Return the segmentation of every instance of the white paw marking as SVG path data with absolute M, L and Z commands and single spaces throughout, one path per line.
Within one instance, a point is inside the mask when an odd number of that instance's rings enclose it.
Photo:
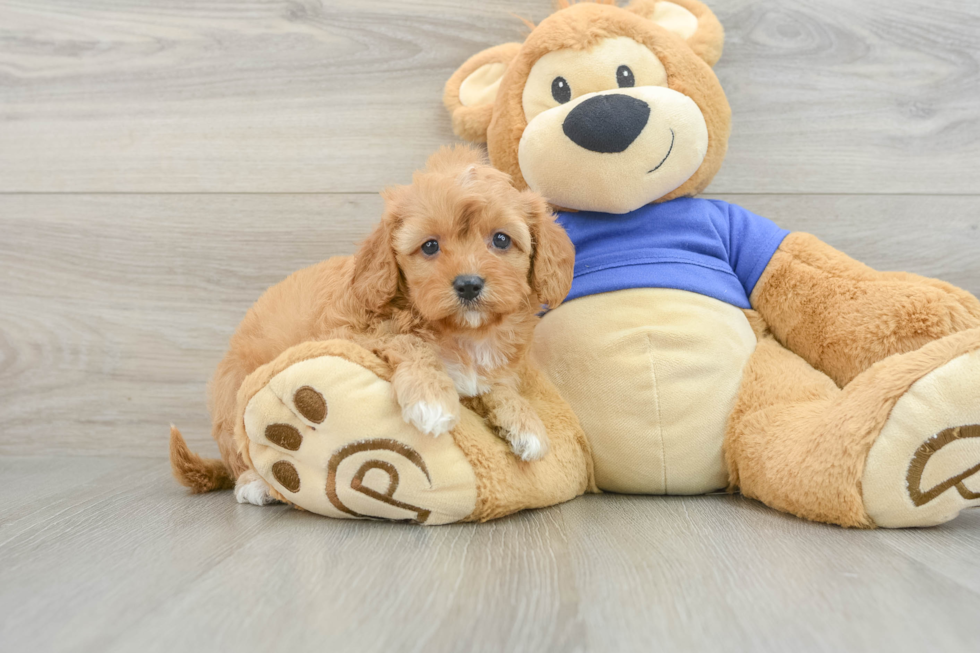
M 525 461 L 533 461 L 540 460 L 548 451 L 548 446 L 536 435 L 532 433 L 518 433 L 509 438 L 512 450 L 519 458 Z
M 270 505 L 278 501 L 270 495 L 268 484 L 254 473 L 247 472 L 239 478 L 235 488 L 235 497 L 239 504 L 249 504 L 259 506 Z M 255 480 L 248 480 L 253 477 Z
M 402 412 L 403 419 L 417 428 L 424 433 L 436 436 L 449 431 L 454 428 L 458 420 L 456 416 L 444 410 L 442 406 L 425 402 L 417 402 L 403 407 Z

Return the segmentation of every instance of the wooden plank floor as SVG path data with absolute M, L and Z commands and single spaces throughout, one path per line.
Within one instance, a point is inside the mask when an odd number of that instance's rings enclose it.
M 170 479 L 166 458 L 167 423 L 181 424 L 193 447 L 210 453 L 204 386 L 239 318 L 263 289 L 297 268 L 352 249 L 380 214 L 379 188 L 407 181 L 428 154 L 454 138 L 441 105 L 441 86 L 457 65 L 481 48 L 523 36 L 516 14 L 538 21 L 549 12 L 549 0 L 0 0 L 0 625 L 0 650 L 57 651 L 287 650 L 368 651 L 980 651 L 980 510 L 940 528 L 911 532 L 855 532 L 799 521 L 738 497 L 591 497 L 487 524 L 426 528 L 329 520 L 278 507 L 237 506 L 227 492 L 191 498 Z M 939 276 L 980 295 L 980 4 L 972 0 L 814 0 L 713 0 L 729 38 L 717 71 L 733 104 L 734 129 L 727 161 L 709 191 L 795 229 L 809 231 L 873 266 Z

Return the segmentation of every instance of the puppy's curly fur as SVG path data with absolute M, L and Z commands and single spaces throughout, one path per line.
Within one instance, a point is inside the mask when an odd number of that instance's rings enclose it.
M 248 469 L 237 450 L 233 434 L 238 389 L 246 376 L 290 347 L 307 340 L 350 338 L 391 363 L 395 369 L 391 385 L 407 422 L 434 436 L 452 429 L 460 417 L 460 397 L 482 412 L 523 460 L 537 460 L 548 451 L 547 435 L 536 413 L 518 392 L 518 379 L 542 305 L 558 306 L 570 290 L 575 250 L 543 198 L 530 191 L 516 191 L 507 175 L 487 165 L 480 151 L 464 146 L 440 149 L 413 178 L 413 184 L 384 191 L 385 210 L 380 223 L 352 257 L 335 257 L 295 273 L 267 291 L 246 314 L 210 384 L 211 433 L 219 445 L 224 465 L 191 455 L 177 429 L 171 431 L 171 461 L 176 478 L 197 493 L 227 487 L 231 479 L 240 479 Z M 453 284 L 461 276 L 480 277 L 484 285 L 478 296 L 466 300 Z

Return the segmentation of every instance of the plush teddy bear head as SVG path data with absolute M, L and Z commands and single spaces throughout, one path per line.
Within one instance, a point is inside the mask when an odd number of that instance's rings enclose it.
M 723 30 L 715 15 L 697 0 L 635 0 L 623 9 L 612 0 L 572 4 L 559 0 L 560 9 L 532 29 L 524 43 L 506 43 L 477 53 L 455 72 L 446 85 L 444 98 L 457 135 L 472 142 L 486 142 L 493 166 L 509 174 L 518 188 L 529 187 L 547 197 L 554 205 L 570 209 L 624 214 L 650 203 L 696 194 L 705 188 L 722 164 L 730 130 L 730 109 L 724 93 L 711 68 L 722 52 Z

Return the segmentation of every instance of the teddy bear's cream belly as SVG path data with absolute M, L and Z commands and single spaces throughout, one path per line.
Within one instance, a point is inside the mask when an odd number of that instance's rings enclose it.
M 533 356 L 575 411 L 591 444 L 597 485 L 603 490 L 628 493 L 671 494 L 699 494 L 725 488 L 729 479 L 722 449 L 726 422 L 735 402 L 744 366 L 757 343 L 743 310 L 712 298 L 681 290 L 644 288 L 624 290 L 576 299 L 548 313 L 536 330 Z

